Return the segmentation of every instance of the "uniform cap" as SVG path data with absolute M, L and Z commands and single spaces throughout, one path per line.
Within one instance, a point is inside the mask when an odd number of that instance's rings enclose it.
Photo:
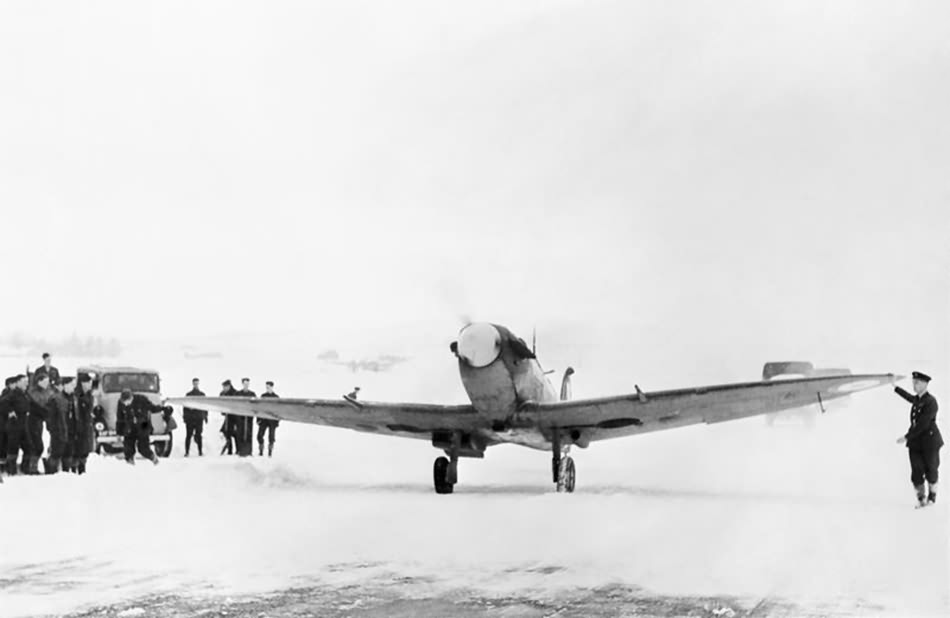
M 250 382 L 250 379 L 246 377 L 241 379 L 242 382 Z
M 88 382 L 92 380 L 91 376 L 88 373 L 82 372 L 78 374 L 78 378 L 79 382 Z
M 198 382 L 199 380 L 200 379 L 196 377 L 192 379 L 192 382 Z
M 61 378 L 60 383 L 62 385 L 66 385 L 72 383 L 74 380 L 74 378 L 70 376 L 66 376 L 66 377 Z
M 231 382 L 228 378 L 221 383 L 222 386 L 230 386 L 231 384 Z
M 273 387 L 274 386 L 274 382 L 272 381 L 266 381 L 265 384 L 267 386 Z
M 921 372 L 915 371 L 911 373 L 914 380 L 918 380 L 929 383 L 931 380 L 930 376 Z
M 50 354 L 48 352 L 44 352 L 42 355 L 42 359 L 45 359 L 43 360 L 50 358 Z
M 17 376 L 10 376 L 5 379 L 5 386 L 10 386 L 18 381 L 18 380 Z

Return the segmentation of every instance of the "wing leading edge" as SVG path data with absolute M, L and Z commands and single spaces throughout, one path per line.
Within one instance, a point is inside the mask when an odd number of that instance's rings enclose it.
M 558 430 L 580 446 L 586 446 L 589 442 L 675 428 L 700 423 L 716 423 L 827 402 L 857 392 L 895 382 L 902 377 L 891 374 L 864 374 L 730 384 L 550 403 L 525 402 L 515 413 L 503 418 L 490 418 L 478 413 L 472 405 L 445 405 L 314 399 L 217 397 L 193 398 L 170 398 L 167 403 L 222 413 L 314 424 L 379 434 L 430 440 L 437 432 L 460 432 L 481 436 L 485 444 L 522 441 L 504 437 L 505 432 L 527 430 L 547 440 Z M 534 448 L 544 448 L 536 440 L 521 442 Z
M 523 406 L 516 416 L 519 424 L 538 427 L 546 434 L 556 429 L 568 431 L 575 443 L 584 447 L 588 442 L 674 428 L 700 423 L 716 423 L 822 403 L 858 392 L 898 381 L 902 377 L 891 374 L 865 374 L 807 378 L 791 380 L 741 383 L 551 403 L 529 403 Z
M 184 406 L 215 412 L 344 428 L 365 432 L 431 440 L 434 432 L 443 431 L 477 432 L 488 426 L 471 405 L 448 406 L 428 404 L 386 403 L 364 401 L 312 399 L 217 397 L 182 397 L 167 399 L 168 404 Z

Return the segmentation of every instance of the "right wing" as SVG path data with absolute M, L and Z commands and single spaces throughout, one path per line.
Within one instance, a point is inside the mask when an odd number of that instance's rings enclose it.
M 431 440 L 434 433 L 442 431 L 459 431 L 476 433 L 487 428 L 488 423 L 475 410 L 471 405 L 440 405 L 428 404 L 364 402 L 344 398 L 337 400 L 311 399 L 221 397 L 204 397 L 199 400 L 193 397 L 168 398 L 168 404 L 188 407 L 221 413 L 306 423 L 343 428 L 372 433 Z

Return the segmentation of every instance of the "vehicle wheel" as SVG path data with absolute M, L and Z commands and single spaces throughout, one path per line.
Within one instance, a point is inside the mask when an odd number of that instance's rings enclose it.
M 440 457 L 435 460 L 433 470 L 433 475 L 435 490 L 437 494 L 449 494 L 453 492 L 454 485 L 449 483 L 447 479 L 448 475 L 449 461 L 446 457 Z
M 169 457 L 172 451 L 173 445 L 173 435 L 169 433 L 168 436 L 168 440 L 163 442 L 153 442 L 152 446 L 155 453 L 158 457 L 165 458 Z
M 575 465 L 571 457 L 566 457 L 562 459 L 561 468 L 557 485 L 557 492 L 573 493 L 575 488 L 576 476 L 576 472 Z

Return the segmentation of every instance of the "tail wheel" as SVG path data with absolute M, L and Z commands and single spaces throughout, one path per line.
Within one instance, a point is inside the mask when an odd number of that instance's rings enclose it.
M 576 474 L 575 465 L 571 457 L 563 457 L 560 463 L 560 468 L 557 483 L 557 492 L 562 493 L 562 492 L 571 493 L 575 490 Z
M 449 459 L 443 456 L 438 458 L 434 461 L 433 472 L 434 487 L 437 494 L 452 494 L 454 485 L 448 482 Z

